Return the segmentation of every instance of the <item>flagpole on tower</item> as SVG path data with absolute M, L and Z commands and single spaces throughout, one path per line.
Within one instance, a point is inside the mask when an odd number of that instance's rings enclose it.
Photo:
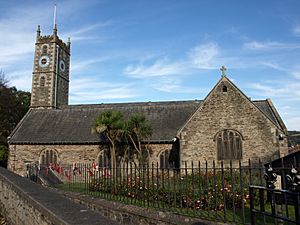
M 56 36 L 57 32 L 57 28 L 56 19 L 56 12 L 57 14 L 56 10 L 57 12 L 56 5 L 55 3 L 54 5 L 54 10 L 53 25 L 53 31 Z
M 56 12 L 57 8 L 56 10 L 56 4 L 54 4 L 54 14 L 53 25 L 53 29 L 57 28 L 56 27 Z

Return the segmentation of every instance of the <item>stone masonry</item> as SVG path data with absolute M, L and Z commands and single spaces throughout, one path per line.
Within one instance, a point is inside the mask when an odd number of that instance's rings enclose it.
M 8 162 L 8 168 L 18 174 L 22 176 L 26 176 L 26 164 L 37 163 L 41 162 L 40 156 L 43 151 L 49 150 L 53 150 L 57 153 L 58 159 L 58 164 L 71 165 L 74 163 L 98 163 L 100 154 L 106 147 L 102 145 L 10 145 L 10 159 Z M 156 163 L 158 158 L 161 151 L 170 150 L 173 145 L 167 144 L 148 144 L 147 147 L 151 155 L 150 160 L 150 164 Z
M 66 44 L 58 38 L 57 34 L 57 30 L 55 28 L 52 35 L 44 36 L 40 36 L 40 29 L 38 26 L 36 41 L 35 53 L 34 62 L 32 82 L 32 86 L 31 107 L 45 107 L 54 108 L 59 106 L 68 104 L 69 81 L 70 53 L 70 41 Z M 41 82 L 41 79 L 45 79 L 45 82 Z
M 215 138 L 217 133 L 224 129 L 230 129 L 238 131 L 242 136 L 242 157 L 244 162 L 250 159 L 273 159 L 278 157 L 287 153 L 287 140 L 285 136 L 284 140 L 278 140 L 278 133 L 284 133 L 281 129 L 269 119 L 235 86 L 224 76 L 206 98 L 203 103 L 197 111 L 186 124 L 179 134 L 181 142 L 181 161 L 202 160 L 200 161 L 209 160 L 207 161 L 217 160 L 217 150 Z M 227 92 L 223 92 L 223 86 L 227 86 Z
M 102 224 L 111 225 L 118 225 L 118 223 L 103 216 L 79 204 L 73 202 L 61 195 L 29 180 L 30 179 L 23 178 L 3 168 L 0 168 L 0 214 L 4 216 L 8 224 L 13 225 L 90 225 L 98 225 Z

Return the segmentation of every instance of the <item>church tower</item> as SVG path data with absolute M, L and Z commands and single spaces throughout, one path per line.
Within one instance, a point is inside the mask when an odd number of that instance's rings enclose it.
M 62 41 L 57 35 L 57 27 L 55 22 L 52 35 L 41 36 L 40 26 L 38 26 L 36 39 L 34 61 L 32 83 L 31 108 L 58 108 L 63 105 L 68 105 L 69 82 L 70 62 L 70 40 L 69 38 L 67 44 Z

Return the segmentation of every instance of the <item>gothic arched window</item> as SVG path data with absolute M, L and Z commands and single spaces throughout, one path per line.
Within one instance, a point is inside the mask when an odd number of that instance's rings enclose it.
M 58 155 L 56 151 L 54 150 L 45 150 L 41 152 L 40 157 L 40 164 L 48 166 L 50 164 L 56 164 L 58 160 Z
M 40 87 L 44 87 L 45 85 L 45 77 L 43 76 L 41 77 L 40 78 Z
M 242 159 L 242 138 L 239 132 L 232 130 L 222 130 L 216 135 L 217 147 L 217 156 L 218 160 L 237 160 Z
M 43 45 L 42 48 L 42 54 L 44 54 L 42 55 L 47 54 L 48 49 L 47 45 Z
M 110 167 L 110 161 L 107 154 L 107 151 L 103 150 L 104 151 L 101 151 L 98 157 L 99 168 L 100 167 Z
M 160 169 L 165 169 L 172 168 L 172 164 L 169 163 L 170 151 L 171 150 L 165 150 L 161 152 L 159 157 L 160 161 Z

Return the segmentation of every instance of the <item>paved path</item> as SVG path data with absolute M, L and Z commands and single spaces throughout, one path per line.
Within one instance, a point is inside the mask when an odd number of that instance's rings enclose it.
M 98 213 L 87 208 L 68 199 L 62 195 L 54 191 L 45 188 L 40 185 L 33 182 L 25 178 L 19 176 L 3 168 L 0 168 L 0 174 L 2 179 L 5 179 L 12 184 L 16 190 L 21 196 L 25 196 L 30 203 L 32 205 L 43 213 L 56 221 L 55 224 L 82 225 L 117 225 L 120 224 L 103 216 Z

